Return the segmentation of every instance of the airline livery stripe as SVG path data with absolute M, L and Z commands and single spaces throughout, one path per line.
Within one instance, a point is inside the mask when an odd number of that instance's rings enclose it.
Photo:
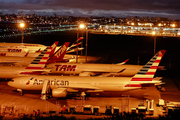
M 150 65 L 146 65 L 144 66 L 150 68 L 152 66 Z
M 45 68 L 43 67 L 44 68 L 40 67 L 28 67 L 25 69 L 40 69 L 41 70 Z
M 38 75 L 42 73 L 38 72 L 22 72 L 19 74 L 37 74 Z
M 149 69 L 148 72 L 156 72 L 156 69 Z
M 153 63 L 152 67 L 153 66 L 158 66 L 160 64 L 158 63 Z
M 37 64 L 46 64 L 46 62 L 40 62 Z
M 142 87 L 141 84 L 128 84 L 124 87 Z
M 154 75 L 156 73 L 154 72 L 147 72 L 146 75 Z
M 161 60 L 162 58 L 163 57 L 158 57 L 157 60 Z
M 30 64 L 38 64 L 40 62 L 38 61 L 34 61 Z
M 131 81 L 152 81 L 153 78 L 132 78 Z
M 42 57 L 42 59 L 48 59 L 50 57 Z
M 161 60 L 156 60 L 155 63 L 158 63 L 156 62 L 160 63 Z
M 39 56 L 35 59 L 40 59 L 44 56 Z
M 149 68 L 144 67 L 143 69 L 142 67 L 142 70 L 146 70 L 146 71 L 150 68 L 148 67 Z
M 138 78 L 153 78 L 153 75 L 145 75 L 137 74 L 133 77 Z
M 139 71 L 138 74 L 140 74 L 144 73 L 144 74 L 148 71 Z
M 157 69 L 159 67 L 157 66 L 151 66 L 150 69 Z

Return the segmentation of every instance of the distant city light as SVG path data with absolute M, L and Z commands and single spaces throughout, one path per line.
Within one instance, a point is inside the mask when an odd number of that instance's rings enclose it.
M 152 35 L 155 35 L 157 33 L 154 31 L 153 30 Z
M 131 23 L 131 25 L 134 25 L 134 23 Z
M 175 24 L 171 24 L 171 27 L 175 27 L 176 25 Z
M 163 24 L 159 23 L 158 26 L 163 26 Z

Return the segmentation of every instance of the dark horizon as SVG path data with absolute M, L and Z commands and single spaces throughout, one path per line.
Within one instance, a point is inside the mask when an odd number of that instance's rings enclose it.
M 176 0 L 158 0 L 160 1 L 153 0 L 149 1 L 133 0 L 120 1 L 114 0 L 109 1 L 107 0 L 104 1 L 100 0 L 96 1 L 94 0 L 88 1 L 90 0 L 82 1 L 84 0 L 79 0 L 75 2 L 72 0 L 61 1 L 55 0 L 52 1 L 48 0 L 40 1 L 42 0 L 15 0 L 17 1 L 9 0 L 5 0 L 7 1 L 0 0 L 0 12 L 4 14 L 14 13 L 17 14 L 22 11 L 25 14 L 31 14 L 36 13 L 42 15 L 53 15 L 54 13 L 58 15 L 64 15 L 80 17 L 96 16 L 103 17 L 101 16 L 108 17 L 112 17 L 110 16 L 117 17 L 138 16 L 143 17 L 141 16 L 158 17 L 165 17 L 171 19 L 180 19 L 180 8 L 179 10 L 180 1 Z

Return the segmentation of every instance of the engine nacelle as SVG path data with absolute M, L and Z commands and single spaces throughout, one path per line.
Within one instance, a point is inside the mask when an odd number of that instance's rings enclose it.
M 52 89 L 52 96 L 55 97 L 66 97 L 67 93 L 67 91 L 63 88 L 59 88 L 55 89 Z
M 82 76 L 82 77 L 86 76 L 90 76 L 90 72 L 83 72 L 78 74 L 80 75 L 78 76 Z

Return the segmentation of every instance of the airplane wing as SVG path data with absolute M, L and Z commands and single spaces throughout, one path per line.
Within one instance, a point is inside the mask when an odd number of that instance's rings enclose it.
M 83 86 L 81 87 L 67 87 L 69 88 L 65 87 L 61 87 L 61 88 L 64 92 L 65 89 L 67 92 L 81 92 L 79 91 L 88 92 L 103 92 L 103 90 L 96 87 L 91 87 L 93 86 L 89 87 L 87 86 Z
M 0 65 L 5 66 L 15 66 L 16 64 L 16 62 L 0 62 Z
M 99 75 L 99 77 L 103 77 L 116 76 L 123 72 L 126 68 L 123 69 L 118 72 L 114 73 L 106 73 Z

